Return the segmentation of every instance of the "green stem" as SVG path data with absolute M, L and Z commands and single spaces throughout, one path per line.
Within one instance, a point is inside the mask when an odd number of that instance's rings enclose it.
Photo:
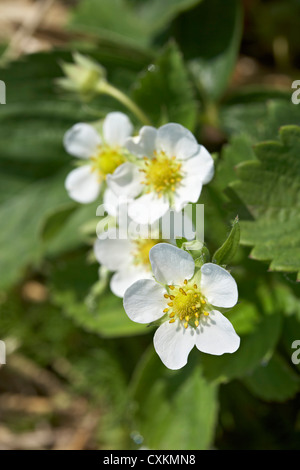
M 205 104 L 204 111 L 204 119 L 205 123 L 214 127 L 219 128 L 219 114 L 217 104 L 212 101 L 207 100 Z
M 140 108 L 126 95 L 123 92 L 106 82 L 101 81 L 97 87 L 96 86 L 96 91 L 100 93 L 104 93 L 116 99 L 129 109 L 129 110 L 133 112 L 138 119 L 145 125 L 151 125 L 151 124 L 148 118 Z

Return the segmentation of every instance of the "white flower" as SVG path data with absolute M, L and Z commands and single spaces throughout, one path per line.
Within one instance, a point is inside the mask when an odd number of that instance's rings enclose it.
M 149 257 L 149 250 L 161 240 L 151 239 L 126 239 L 112 238 L 117 234 L 115 228 L 107 230 L 104 239 L 97 239 L 94 245 L 94 250 L 95 256 L 98 262 L 109 270 L 114 272 L 110 281 L 110 289 L 117 297 L 122 297 L 129 286 L 140 279 L 153 279 Z
M 150 226 L 135 226 L 131 227 L 131 221 L 128 221 L 128 226 L 123 229 L 118 226 L 112 226 L 107 231 L 98 234 L 98 238 L 94 244 L 94 253 L 97 261 L 103 266 L 114 273 L 111 278 L 110 283 L 110 287 L 113 293 L 119 297 L 123 297 L 127 288 L 139 279 L 153 279 L 153 275 L 149 258 L 149 253 L 152 247 L 164 241 L 162 227 L 167 226 L 171 229 L 172 234 L 172 238 L 168 239 L 168 243 L 175 244 L 175 238 L 182 237 L 184 229 L 184 234 L 193 232 L 192 222 L 186 215 L 180 214 L 173 218 L 168 212 L 159 222 L 161 223 Z M 110 209 L 110 213 L 113 213 L 113 205 Z M 137 229 L 136 234 L 133 229 Z M 121 205 L 121 212 L 123 208 Z
M 239 347 L 240 339 L 229 320 L 214 307 L 232 308 L 236 303 L 238 298 L 237 284 L 228 271 L 213 263 L 207 263 L 197 270 L 193 259 L 190 254 L 183 250 L 168 244 L 160 243 L 150 250 L 149 256 L 155 280 L 146 279 L 137 281 L 126 290 L 124 297 L 124 307 L 129 318 L 138 323 L 150 323 L 161 319 L 161 324 L 156 331 L 154 337 L 154 346 L 163 363 L 170 369 L 179 369 L 185 365 L 191 349 L 195 346 L 202 352 L 217 355 L 235 352 Z
M 157 129 L 150 126 L 143 126 L 138 136 L 126 139 L 126 148 L 137 157 L 137 164 L 127 162 L 117 168 L 113 175 L 107 176 L 107 183 L 117 196 L 122 195 L 132 200 L 129 206 L 129 216 L 138 223 L 152 223 L 165 214 L 169 208 L 179 212 L 189 202 L 197 202 L 204 184 L 208 183 L 212 179 L 214 172 L 214 162 L 208 151 L 198 143 L 191 132 L 179 124 L 169 123 Z
M 89 203 L 95 200 L 99 195 L 102 184 L 106 179 L 108 174 L 113 173 L 118 166 L 123 164 L 126 160 L 126 153 L 128 153 L 124 146 L 125 141 L 132 133 L 133 127 L 128 117 L 124 114 L 120 112 L 112 112 L 107 115 L 103 122 L 102 133 L 102 137 L 94 127 L 86 123 L 77 123 L 71 129 L 67 131 L 64 137 L 64 145 L 67 152 L 76 157 L 83 160 L 85 164 L 71 171 L 66 178 L 65 185 L 70 197 L 76 201 L 82 203 Z

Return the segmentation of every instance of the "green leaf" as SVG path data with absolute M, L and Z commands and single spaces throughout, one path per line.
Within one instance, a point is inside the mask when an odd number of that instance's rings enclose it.
M 47 237 L 47 240 L 43 239 L 42 235 L 48 220 L 47 216 L 56 218 L 56 207 L 49 212 L 49 214 L 45 214 L 45 220 L 42 221 L 39 236 L 39 241 L 43 244 L 45 251 L 46 257 L 52 257 L 60 255 L 65 252 L 69 252 L 87 245 L 90 241 L 91 237 L 95 237 L 96 233 L 97 220 L 94 219 L 96 211 L 96 205 L 89 204 L 87 205 L 78 205 L 75 210 L 68 214 L 68 216 L 64 223 L 55 227 L 56 223 L 54 225 L 55 231 L 51 234 L 54 236 Z M 85 226 L 92 219 L 93 221 L 93 229 L 91 233 L 86 233 Z M 70 203 L 69 202 L 62 205 L 58 206 L 59 210 L 67 207 Z
M 2 247 L 9 247 L 9 249 L 1 249 L 0 262 L 2 269 L 2 274 L 0 280 L 0 287 L 5 288 L 10 284 L 19 280 L 20 276 L 24 274 L 25 268 L 29 265 L 36 264 L 41 261 L 44 251 L 44 247 L 39 242 L 39 238 L 42 221 L 45 213 L 57 205 L 61 204 L 67 200 L 63 184 L 64 180 L 61 175 L 46 181 L 42 180 L 34 184 L 30 185 L 17 195 L 3 203 L 0 207 L 0 219 L 5 222 L 0 233 L 0 242 Z
M 252 246 L 251 257 L 257 260 L 270 262 L 269 269 L 274 271 L 297 272 L 300 280 L 300 201 L 299 197 L 300 191 L 300 127 L 294 126 L 284 126 L 280 132 L 280 141 L 266 142 L 256 145 L 255 152 L 258 160 L 244 163 L 238 166 L 237 173 L 239 180 L 229 185 L 241 202 L 246 206 L 253 220 L 241 220 L 241 244 Z
M 115 297 L 111 292 L 104 292 L 103 296 L 99 299 L 97 303 L 90 305 L 87 298 L 79 302 L 73 289 L 71 286 L 68 291 L 55 291 L 52 296 L 53 302 L 62 309 L 63 313 L 74 320 L 75 324 L 81 327 L 85 330 L 92 333 L 96 333 L 105 338 L 117 338 L 129 336 L 135 336 L 141 334 L 145 334 L 149 332 L 146 326 L 135 323 L 130 320 L 124 311 L 122 299 Z
M 175 43 L 170 42 L 163 50 L 157 58 L 140 77 L 133 87 L 133 99 L 143 110 L 155 126 L 161 125 L 167 122 L 177 122 L 192 130 L 195 124 L 197 108 L 197 104 L 194 98 L 192 88 L 182 55 Z
M 285 316 L 295 316 L 300 323 L 300 287 L 299 283 L 293 282 L 290 281 L 288 276 L 284 276 L 284 278 L 279 280 L 283 281 L 285 279 L 287 283 L 282 282 L 274 283 L 274 292 L 276 296 L 276 301 L 278 305 L 281 309 Z M 300 335 L 300 329 L 299 332 Z
M 145 47 L 150 45 L 155 35 L 168 25 L 180 12 L 187 10 L 198 4 L 202 0 L 166 0 L 162 2 L 159 0 L 142 0 L 131 2 L 127 0 L 82 0 L 75 9 L 71 18 L 70 28 L 79 30 L 91 32 L 105 38 L 109 38 L 120 43 L 127 43 L 140 48 Z
M 51 211 L 47 218 L 44 220 L 40 235 L 43 241 L 47 241 L 55 236 L 62 228 L 70 217 L 78 207 L 74 202 L 69 202 Z
M 135 372 L 130 392 L 134 414 L 134 427 L 144 439 L 143 444 L 150 449 L 188 450 L 195 449 L 202 450 L 209 449 L 213 441 L 218 409 L 217 393 L 218 389 L 216 385 L 208 383 L 203 376 L 200 365 L 196 362 L 199 352 L 195 350 L 195 357 L 191 352 L 188 364 L 182 369 L 178 371 L 170 371 L 162 364 L 152 345 L 141 360 Z
M 248 376 L 243 379 L 244 382 L 253 394 L 266 401 L 271 401 L 284 402 L 292 398 L 297 393 L 300 391 L 300 380 L 299 375 L 296 374 L 290 365 L 277 354 L 275 354 L 266 364 L 264 363 L 258 367 Z
M 253 149 L 253 145 L 249 137 L 244 134 L 233 135 L 229 140 L 229 143 L 222 147 L 220 158 L 216 163 L 216 172 L 211 184 L 215 186 L 222 193 L 232 181 L 236 179 L 236 167 L 240 162 L 256 159 Z
M 224 94 L 234 69 L 236 62 L 240 46 L 242 27 L 242 13 L 241 2 L 238 0 L 227 0 L 225 8 L 223 0 L 204 0 L 201 4 L 191 11 L 180 16 L 174 23 L 171 33 L 181 48 L 188 63 L 196 84 L 200 90 L 202 95 L 211 101 L 216 101 Z
M 224 103 L 220 111 L 220 124 L 223 131 L 228 135 L 236 136 L 240 134 L 247 136 L 253 144 L 265 140 L 274 140 L 278 138 L 278 131 L 281 126 L 290 125 L 298 125 L 300 118 L 300 107 L 291 103 L 291 93 L 285 93 L 285 95 L 277 96 L 275 91 L 269 88 L 268 91 L 261 90 L 260 93 L 254 90 L 245 88 L 243 98 L 238 95 L 237 100 L 228 101 Z
M 254 332 L 260 322 L 260 315 L 257 306 L 253 302 L 243 299 L 230 311 L 229 318 L 234 326 L 236 332 L 243 337 L 243 336 Z
M 207 355 L 202 355 L 202 363 L 205 376 L 208 380 L 224 382 L 234 379 L 243 377 L 251 372 L 257 365 L 271 356 L 277 344 L 281 330 L 282 320 L 279 312 L 264 316 L 259 319 L 256 315 L 255 322 L 252 326 L 250 333 L 241 336 L 241 343 L 239 348 L 234 354 L 228 354 L 218 357 Z M 232 322 L 235 327 L 234 317 L 229 313 L 228 317 Z
M 286 357 L 290 357 L 291 361 L 293 364 L 294 368 L 300 372 L 299 351 L 299 347 L 298 344 L 296 350 L 293 346 L 294 340 L 298 341 L 300 337 L 300 317 L 295 316 L 286 317 L 284 320 L 282 335 L 281 340 L 281 344 Z M 292 361 L 292 355 L 296 352 L 296 361 Z M 300 302 L 299 297 L 297 298 L 298 304 L 298 310 Z
M 230 232 L 227 238 L 223 244 L 214 254 L 212 259 L 216 264 L 221 265 L 228 265 L 234 257 L 236 253 L 239 246 L 240 236 L 240 229 L 238 216 L 234 221 Z

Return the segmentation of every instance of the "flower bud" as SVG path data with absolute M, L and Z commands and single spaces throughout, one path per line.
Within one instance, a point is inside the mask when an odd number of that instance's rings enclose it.
M 92 95 L 101 81 L 106 82 L 106 73 L 104 68 L 94 60 L 77 52 L 73 54 L 74 63 L 62 63 L 62 67 L 65 77 L 59 79 L 58 83 L 60 87 L 68 91 L 77 92 L 84 96 Z

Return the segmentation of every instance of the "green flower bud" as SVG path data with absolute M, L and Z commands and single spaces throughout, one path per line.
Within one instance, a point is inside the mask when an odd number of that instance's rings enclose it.
M 96 91 L 96 89 L 102 81 L 106 83 L 106 73 L 104 68 L 94 60 L 77 52 L 73 54 L 74 63 L 62 63 L 61 67 L 65 75 L 65 77 L 58 79 L 59 86 L 67 91 L 76 92 L 86 97 L 93 95 Z

